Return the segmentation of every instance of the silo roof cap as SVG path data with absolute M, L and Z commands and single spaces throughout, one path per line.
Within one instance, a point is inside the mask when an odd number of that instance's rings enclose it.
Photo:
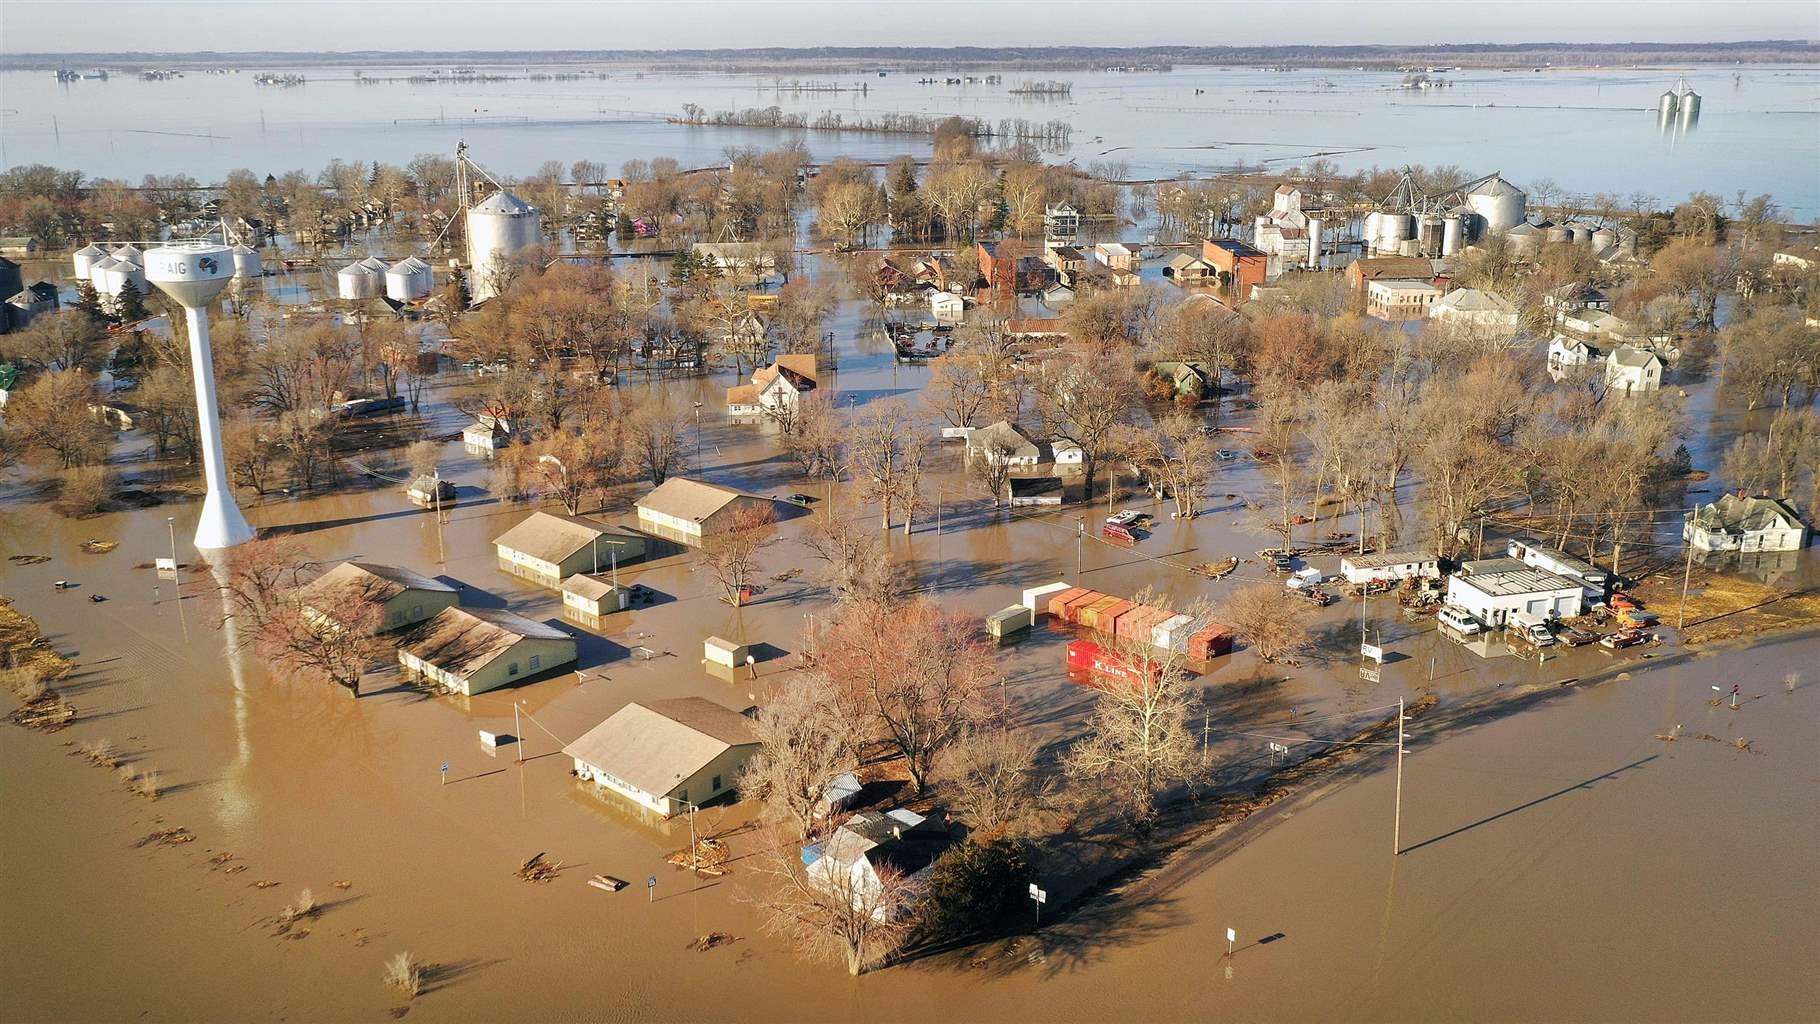
M 473 207 L 471 212 L 491 214 L 523 215 L 534 211 L 533 207 L 518 197 L 508 192 L 501 191 L 494 194 Z

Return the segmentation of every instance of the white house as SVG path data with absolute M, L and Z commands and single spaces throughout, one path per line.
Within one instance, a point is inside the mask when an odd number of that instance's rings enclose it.
M 853 816 L 824 841 L 803 848 L 802 854 L 810 883 L 835 896 L 848 899 L 857 910 L 867 911 L 884 921 L 888 908 L 878 906 L 881 870 L 893 870 L 910 881 L 913 897 L 940 855 L 953 843 L 945 824 L 938 817 L 925 817 L 903 807 L 886 812 L 867 811 Z
M 1539 618 L 1565 618 L 1579 615 L 1583 607 L 1584 589 L 1581 583 L 1528 565 L 1511 557 L 1465 562 L 1448 580 L 1447 603 L 1463 609 L 1491 628 L 1502 627 L 1509 613 L 1518 612 Z
M 965 301 L 960 295 L 945 291 L 930 292 L 929 300 L 932 315 L 938 319 L 954 321 L 965 317 Z
M 1660 388 L 1662 373 L 1662 360 L 1653 351 L 1628 345 L 1619 345 L 1608 354 L 1605 374 L 1607 386 L 1612 390 L 1628 394 L 1652 392 Z
M 1134 271 L 1137 267 L 1140 256 L 1137 249 L 1118 242 L 1106 242 L 1095 245 L 1091 254 L 1093 259 L 1113 270 Z
M 630 703 L 562 749 L 574 761 L 574 774 L 665 818 L 731 794 L 746 763 L 760 748 L 746 716 L 701 697 Z
M 1548 346 L 1547 367 L 1551 379 L 1558 383 L 1565 379 L 1583 380 L 1588 373 L 1587 368 L 1590 363 L 1603 360 L 1603 353 L 1596 347 L 1585 341 L 1562 334 L 1556 334 Z
M 1369 281 L 1366 288 L 1368 315 L 1387 320 L 1425 319 L 1431 307 L 1444 295 L 1442 289 L 1428 281 L 1408 279 L 1378 279 Z
M 1472 288 L 1462 288 L 1444 295 L 1429 307 L 1428 317 L 1433 321 L 1469 325 L 1474 327 L 1509 331 L 1513 334 L 1519 325 L 1519 314 L 1514 304 L 1496 293 Z
M 816 389 L 818 378 L 818 359 L 814 353 L 781 355 L 770 365 L 754 370 L 751 383 L 729 388 L 726 393 L 728 413 L 733 416 L 769 415 L 785 419 L 795 417 L 803 395 Z
M 1053 237 L 1071 237 L 1078 233 L 1080 226 L 1080 212 L 1068 202 L 1064 201 L 1059 203 L 1047 205 L 1044 214 L 1044 218 L 1047 234 Z
M 1340 562 L 1341 575 L 1349 584 L 1358 585 L 1375 580 L 1391 581 L 1412 578 L 1437 578 L 1441 575 L 1438 558 L 1432 552 L 1406 551 L 1361 555 L 1345 555 Z
M 1786 501 L 1765 496 L 1747 497 L 1729 492 L 1717 500 L 1699 508 L 1693 518 L 1684 526 L 1683 537 L 1699 550 L 1749 552 L 1798 550 L 1806 544 L 1807 528 L 1793 505 Z
M 1016 426 L 1004 419 L 970 431 L 966 443 L 966 456 L 969 461 L 977 458 L 986 460 L 989 464 L 1001 464 L 1013 466 L 1036 466 L 1041 460 L 1042 452 L 1037 443 Z
M 495 451 L 509 445 L 512 435 L 509 421 L 485 413 L 462 431 L 463 445 L 470 453 L 490 458 Z

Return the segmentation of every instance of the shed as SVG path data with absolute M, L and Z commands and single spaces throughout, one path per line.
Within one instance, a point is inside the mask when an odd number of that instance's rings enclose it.
M 751 656 L 749 644 L 727 640 L 717 636 L 709 636 L 704 642 L 704 660 L 727 667 L 744 667 Z
M 565 579 L 561 586 L 565 611 L 571 611 L 585 617 L 597 618 L 602 615 L 624 610 L 629 606 L 629 593 L 609 579 L 596 575 L 578 573 Z
M 428 507 L 441 503 L 445 504 L 454 501 L 457 492 L 454 484 L 435 475 L 424 474 L 418 476 L 406 490 L 407 498 L 421 507 Z

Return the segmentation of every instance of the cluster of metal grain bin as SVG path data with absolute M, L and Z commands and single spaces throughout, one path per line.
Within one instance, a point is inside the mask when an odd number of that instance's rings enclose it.
M 1025 590 L 1022 602 L 986 617 L 987 633 L 1001 643 L 1030 627 L 1045 612 L 1060 622 L 1078 625 L 1113 638 L 1145 643 L 1163 650 L 1181 652 L 1202 661 L 1231 652 L 1233 631 L 1226 625 L 1059 582 Z

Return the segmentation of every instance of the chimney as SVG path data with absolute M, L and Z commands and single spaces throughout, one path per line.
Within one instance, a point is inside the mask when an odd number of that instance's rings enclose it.
M 901 825 L 893 825 L 893 832 L 894 838 L 901 839 L 902 833 L 902 829 Z

